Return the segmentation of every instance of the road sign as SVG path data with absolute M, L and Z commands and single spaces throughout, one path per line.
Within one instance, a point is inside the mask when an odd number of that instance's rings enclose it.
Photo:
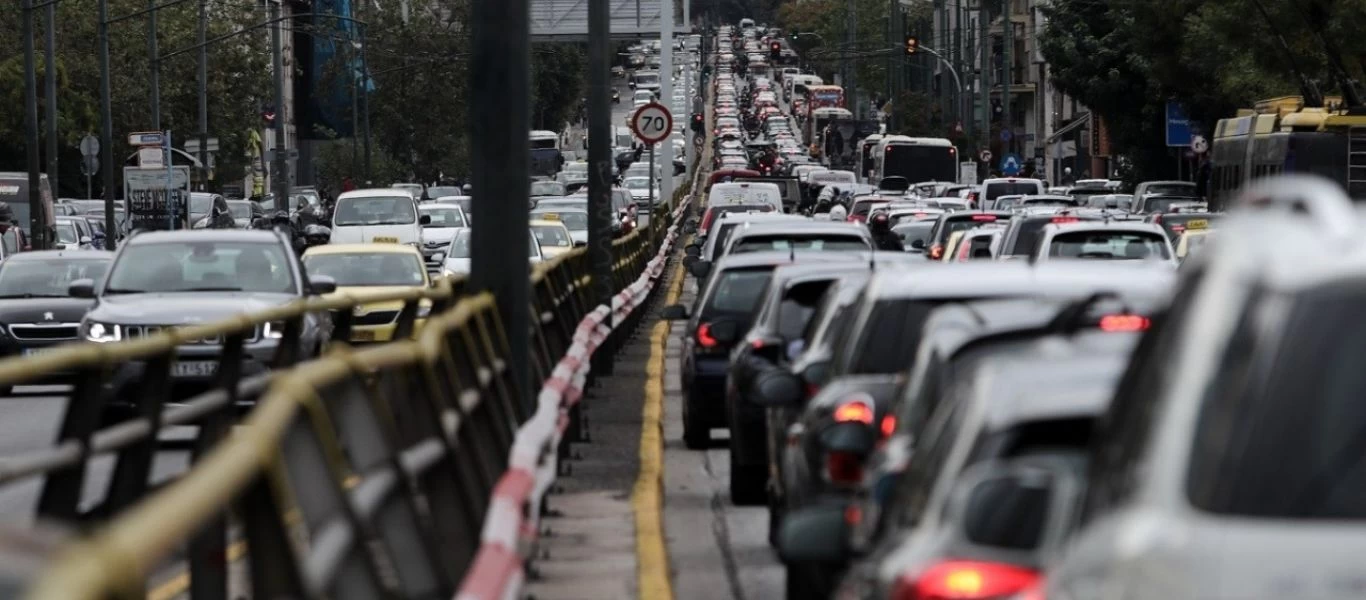
M 1013 137 L 1013 132 L 1008 129 L 1003 129 L 1000 133 L 1000 138 L 1002 142 L 1010 142 Z
M 983 162 L 990 162 L 993 156 L 989 150 L 982 150 L 979 154 L 979 159 Z
M 100 164 L 98 158 L 94 156 L 84 156 L 81 165 L 82 174 L 86 176 L 92 176 L 98 173 Z
M 1193 143 L 1191 125 L 1184 106 L 1175 101 L 1167 101 L 1165 117 L 1166 143 L 1167 147 L 1188 147 Z
M 1204 136 L 1198 135 L 1193 135 L 1191 142 L 1191 150 L 1197 154 L 1202 154 L 1208 151 L 1209 147 L 1208 141 Z
M 654 144 L 664 141 L 671 134 L 673 127 L 673 118 L 667 107 L 655 102 L 651 102 L 636 110 L 630 120 L 631 127 L 636 136 L 647 144 Z
M 165 152 L 163 148 L 158 147 L 147 146 L 138 149 L 138 166 L 144 168 L 165 168 Z
M 92 135 L 87 135 L 80 141 L 80 150 L 83 156 L 88 157 L 94 157 L 99 153 L 101 146 L 98 138 Z
M 977 185 L 977 164 L 971 161 L 960 163 L 959 184 L 968 185 Z
M 157 230 L 186 228 L 186 207 L 190 192 L 190 166 L 174 166 L 170 168 L 152 168 L 124 167 L 124 196 L 127 200 L 127 210 L 132 228 Z
M 184 150 L 188 153 L 195 155 L 199 153 L 200 146 L 199 139 L 195 138 L 191 138 L 184 142 Z M 219 139 L 211 136 L 208 140 L 206 151 L 211 153 L 219 151 Z
M 128 141 L 131 146 L 161 146 L 165 145 L 165 138 L 163 132 L 141 132 L 129 134 Z
M 1000 164 L 1000 170 L 1003 175 L 1012 176 L 1018 175 L 1022 167 L 1020 157 L 1013 153 L 1008 153 L 1002 156 Z

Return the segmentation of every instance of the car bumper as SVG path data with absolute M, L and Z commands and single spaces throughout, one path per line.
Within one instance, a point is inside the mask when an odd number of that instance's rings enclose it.
M 688 395 L 688 400 L 692 408 L 702 410 L 713 427 L 724 427 L 728 426 L 725 410 L 726 382 L 729 360 L 724 354 L 714 356 L 694 356 L 685 370 L 683 383 Z

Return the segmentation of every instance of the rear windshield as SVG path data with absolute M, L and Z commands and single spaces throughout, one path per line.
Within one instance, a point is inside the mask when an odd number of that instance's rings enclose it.
M 908 370 L 919 342 L 924 324 L 938 303 L 900 300 L 879 301 L 863 329 L 862 342 L 855 351 L 849 374 L 892 374 Z M 899 335 L 886 335 L 887 332 L 899 332 Z
M 892 230 L 899 235 L 905 247 L 909 248 L 913 242 L 918 241 L 924 243 L 928 243 L 929 234 L 933 226 L 933 222 L 923 222 L 907 225 L 897 226 Z
M 990 183 L 986 185 L 986 200 L 994 200 L 1000 196 L 1009 195 L 1017 195 L 1038 194 L 1042 192 L 1039 185 L 1035 182 L 1003 182 L 999 183 Z
M 790 250 L 833 251 L 868 251 L 870 247 L 861 238 L 849 236 L 812 235 L 800 236 L 785 234 L 770 236 L 750 236 L 738 241 L 731 250 L 732 254 L 773 250 L 785 251 Z
M 1283 326 L 1271 333 L 1263 317 L 1281 312 L 1281 304 L 1249 309 L 1231 340 L 1215 384 L 1211 386 L 1197 426 L 1187 487 L 1192 504 L 1210 512 L 1258 518 L 1366 520 L 1366 461 L 1362 458 L 1366 433 L 1366 372 L 1354 360 L 1335 360 L 1331 357 L 1357 357 L 1366 354 L 1366 321 L 1360 318 L 1361 307 L 1366 301 L 1366 287 L 1359 281 L 1324 286 L 1299 296 Z
M 1041 232 L 1046 225 L 1056 222 L 1062 222 L 1053 217 L 1041 219 L 1026 219 L 1018 225 L 1016 237 L 1011 248 L 1002 250 L 1002 254 L 1006 256 L 1028 256 L 1033 252 L 1039 241 Z M 1070 218 L 1066 221 L 1076 221 L 1081 219 Z
M 769 212 L 773 211 L 773 206 L 768 204 L 738 204 L 734 205 L 716 206 L 709 207 L 699 228 L 704 231 L 708 230 L 714 221 L 722 215 L 727 213 L 738 212 L 748 212 L 752 211 Z
M 769 283 L 772 273 L 771 267 L 758 269 L 736 269 L 724 271 L 716 282 L 701 314 L 701 319 L 705 320 L 719 316 L 750 316 L 757 307 Z
M 949 239 L 954 232 L 966 231 L 980 227 L 987 224 L 1002 223 L 1005 219 L 996 215 L 986 214 L 975 214 L 965 218 L 955 218 L 946 220 L 941 231 L 936 233 L 936 242 L 942 242 Z
M 1113 260 L 1132 260 L 1168 258 L 1164 237 L 1149 233 L 1113 231 L 1098 231 L 1065 232 L 1054 237 L 1048 250 L 1050 257 Z
M 1169 211 L 1174 204 L 1188 204 L 1197 200 L 1189 197 L 1155 197 L 1144 200 L 1142 209 L 1146 212 L 1153 213 L 1164 213 Z
M 890 202 L 878 200 L 880 201 L 856 201 L 850 214 L 853 215 L 865 216 L 871 213 L 873 209 L 887 206 Z

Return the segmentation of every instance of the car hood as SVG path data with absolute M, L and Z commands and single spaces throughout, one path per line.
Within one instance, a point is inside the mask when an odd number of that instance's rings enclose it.
M 235 315 L 255 312 L 285 304 L 299 297 L 291 294 L 239 292 L 182 292 L 174 293 L 120 294 L 102 296 L 96 306 L 88 313 L 87 318 L 93 321 L 131 325 L 179 325 L 217 321 Z
M 27 299 L 0 299 L 0 323 L 6 324 L 29 323 L 70 323 L 79 322 L 93 304 L 94 300 L 71 298 L 31 298 Z
M 450 243 L 460 228 L 450 227 L 443 227 L 441 228 L 427 228 L 422 230 L 422 239 L 425 244 L 443 244 Z
M 444 263 L 443 268 L 447 271 L 458 274 L 467 274 L 471 272 L 471 268 L 472 262 L 470 258 L 447 258 Z

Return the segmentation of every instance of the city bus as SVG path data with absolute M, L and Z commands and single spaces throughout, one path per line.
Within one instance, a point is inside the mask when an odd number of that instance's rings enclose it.
M 553 177 L 558 173 L 564 162 L 561 146 L 560 136 L 552 131 L 539 130 L 530 132 L 531 162 L 531 172 L 532 176 Z
M 882 137 L 873 148 L 873 173 L 868 182 L 873 183 L 887 177 L 903 177 L 912 184 L 932 181 L 954 183 L 958 182 L 959 158 L 952 142 L 943 138 L 914 137 L 895 135 L 888 135 Z

